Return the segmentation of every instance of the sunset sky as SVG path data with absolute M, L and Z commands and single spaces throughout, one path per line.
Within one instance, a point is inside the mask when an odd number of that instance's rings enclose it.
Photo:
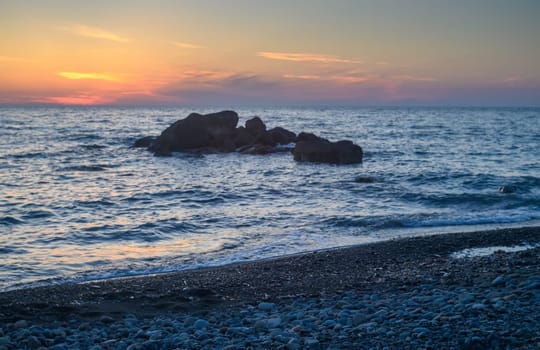
M 245 104 L 250 105 L 383 105 L 540 106 L 540 0 L 334 0 L 262 0 L 88 1 L 0 0 L 0 104 L 33 104 L 182 105 L 186 104 L 215 105 Z

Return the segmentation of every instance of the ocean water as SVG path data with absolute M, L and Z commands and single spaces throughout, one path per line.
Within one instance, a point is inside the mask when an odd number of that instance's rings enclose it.
M 275 256 L 425 233 L 539 224 L 540 216 L 540 109 L 438 108 L 234 108 L 241 115 L 240 123 L 257 114 L 270 127 L 281 126 L 296 132 L 310 131 L 332 140 L 349 139 L 363 147 L 365 155 L 363 164 L 341 166 L 321 164 L 296 163 L 288 152 L 261 156 L 233 154 L 192 155 L 179 153 L 167 158 L 155 157 L 145 150 L 129 148 L 138 137 L 158 134 L 170 124 L 194 111 L 204 113 L 220 110 L 216 108 L 0 108 L 0 290 L 43 284 L 165 272 Z M 357 175 L 375 178 L 374 183 L 355 183 Z M 513 193 L 499 193 L 499 186 L 512 186 Z

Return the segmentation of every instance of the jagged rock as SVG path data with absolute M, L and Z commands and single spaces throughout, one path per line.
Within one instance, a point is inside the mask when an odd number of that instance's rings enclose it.
M 147 148 L 152 146 L 151 145 L 155 142 L 156 138 L 157 137 L 150 136 L 146 136 L 136 140 L 132 147 L 136 148 L 140 148 L 145 147 Z
M 322 140 L 298 141 L 293 151 L 294 160 L 299 161 L 314 162 L 338 164 L 350 164 L 362 162 L 363 154 L 362 148 L 347 140 L 335 142 L 330 142 L 323 139 Z
M 276 127 L 271 129 L 267 132 L 271 138 L 274 144 L 280 144 L 284 145 L 296 142 L 296 135 L 295 133 L 281 127 Z
M 262 133 L 266 132 L 266 126 L 263 122 L 259 117 L 255 117 L 245 122 L 245 129 L 252 134 L 258 135 Z
M 238 152 L 244 154 L 260 155 L 274 153 L 278 152 L 279 150 L 272 146 L 265 145 L 261 144 L 253 144 L 255 145 L 251 145 L 245 146 L 239 149 Z
M 232 140 L 236 130 L 236 126 L 238 122 L 238 116 L 236 112 L 232 111 L 223 111 L 221 112 L 203 115 L 196 113 L 192 113 L 186 119 L 179 120 L 167 128 L 155 141 L 150 148 L 156 155 L 165 155 L 174 152 L 199 149 L 204 148 L 210 148 L 225 152 L 229 152 L 234 150 L 235 146 Z
M 172 152 L 192 152 L 205 153 L 228 152 L 236 151 L 243 154 L 264 154 L 289 151 L 292 146 L 284 146 L 296 143 L 293 152 L 295 160 L 300 161 L 319 162 L 339 164 L 357 163 L 362 161 L 362 148 L 349 141 L 332 142 L 311 133 L 301 132 L 298 136 L 293 132 L 280 127 L 267 130 L 266 125 L 258 116 L 246 121 L 244 126 L 237 127 L 239 117 L 235 111 L 224 111 L 204 115 L 193 113 L 187 117 L 177 121 L 163 131 L 159 137 L 145 137 L 136 141 L 133 147 L 146 147 L 156 155 L 161 156 L 168 155 Z
M 320 141 L 329 142 L 328 140 L 321 137 L 317 136 L 312 133 L 305 132 L 301 132 L 298 136 L 297 135 L 296 142 L 307 141 L 319 142 Z

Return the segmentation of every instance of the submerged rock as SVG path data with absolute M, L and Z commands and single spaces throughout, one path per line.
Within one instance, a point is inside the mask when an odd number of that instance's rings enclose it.
M 357 176 L 356 178 L 355 176 L 354 182 L 359 183 L 373 183 L 378 181 L 375 178 L 367 176 Z
M 500 186 L 498 190 L 501 193 L 511 193 L 515 192 L 515 188 L 513 186 L 507 185 L 505 186 Z

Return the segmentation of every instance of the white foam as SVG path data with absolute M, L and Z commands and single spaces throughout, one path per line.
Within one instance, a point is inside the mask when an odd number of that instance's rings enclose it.
M 529 244 L 523 244 L 525 245 L 509 246 L 496 246 L 477 248 L 470 248 L 455 252 L 451 254 L 451 258 L 458 259 L 476 257 L 483 257 L 488 256 L 494 254 L 498 252 L 504 252 L 506 253 L 523 251 L 540 247 L 540 244 L 531 245 Z

